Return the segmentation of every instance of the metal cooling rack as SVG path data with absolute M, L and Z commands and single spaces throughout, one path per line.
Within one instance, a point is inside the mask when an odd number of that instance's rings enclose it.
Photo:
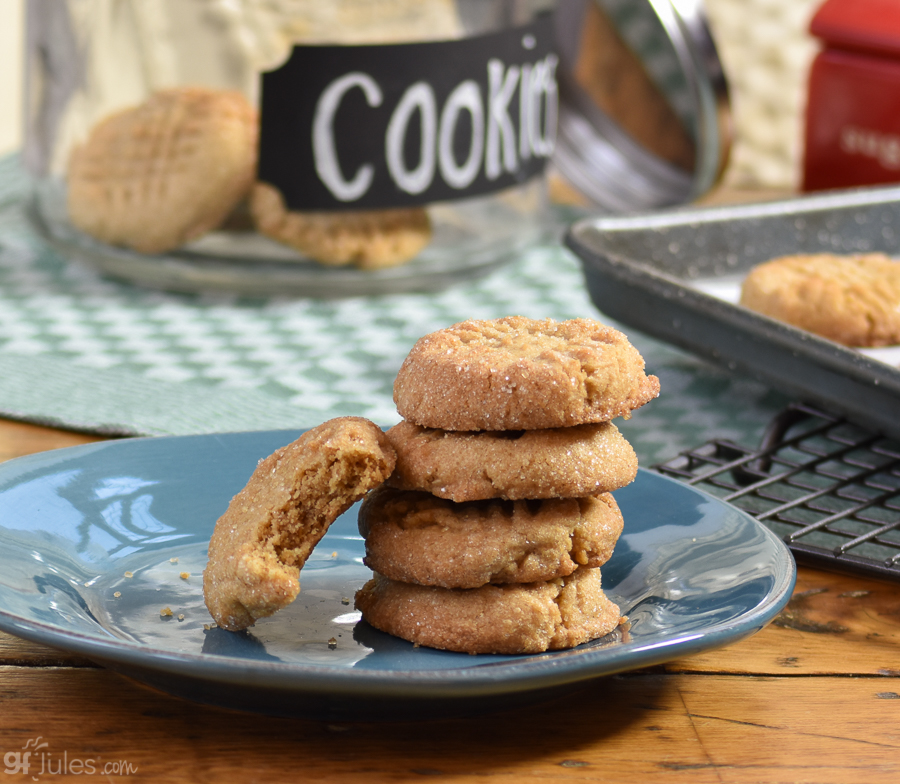
M 758 448 L 748 448 L 726 441 L 713 440 L 652 468 L 657 471 L 709 492 L 749 513 L 784 539 L 799 563 L 832 570 L 844 571 L 900 581 L 900 442 L 807 405 L 794 404 L 773 419 Z

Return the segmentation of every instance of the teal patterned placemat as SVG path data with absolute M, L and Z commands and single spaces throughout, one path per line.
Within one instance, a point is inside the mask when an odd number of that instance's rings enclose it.
M 533 248 L 515 262 L 483 278 L 439 292 L 328 300 L 274 298 L 257 301 L 222 295 L 183 295 L 146 290 L 105 278 L 86 266 L 66 260 L 41 242 L 24 215 L 30 185 L 15 156 L 0 160 L 0 415 L 86 431 L 127 435 L 158 435 L 312 426 L 336 415 L 357 414 L 389 426 L 398 420 L 391 396 L 393 379 L 406 353 L 421 335 L 468 318 L 491 318 L 516 314 L 536 318 L 602 317 L 588 298 L 577 259 L 556 243 Z M 755 444 L 765 424 L 787 400 L 754 382 L 729 376 L 642 334 L 628 334 L 644 354 L 649 370 L 661 378 L 662 395 L 620 425 L 644 463 L 657 462 L 715 436 Z

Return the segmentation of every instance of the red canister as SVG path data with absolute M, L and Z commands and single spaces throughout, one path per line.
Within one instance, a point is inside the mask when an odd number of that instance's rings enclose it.
M 810 32 L 824 43 L 824 47 L 814 60 L 810 71 L 805 131 L 803 190 L 809 191 L 896 182 L 900 181 L 900 0 L 826 0 L 811 20 Z

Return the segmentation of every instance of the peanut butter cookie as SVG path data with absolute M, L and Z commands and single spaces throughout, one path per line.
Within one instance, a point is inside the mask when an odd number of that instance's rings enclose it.
M 424 427 L 448 430 L 525 430 L 564 427 L 628 417 L 632 410 L 654 399 L 660 391 L 657 377 L 645 375 L 643 358 L 622 333 L 588 318 L 558 322 L 513 316 L 490 321 L 469 320 L 422 337 L 414 346 L 400 368 L 394 387 L 394 400 L 402 418 Z
M 829 254 L 796 255 L 778 258 L 754 267 L 743 281 L 740 303 L 745 307 L 847 346 L 868 347 L 900 344 L 900 264 L 881 252 L 844 256 Z
M 500 584 L 544 581 L 571 574 L 580 566 L 599 567 L 609 560 L 623 527 L 622 514 L 610 493 L 578 499 L 551 499 L 531 501 L 485 500 L 458 504 L 425 493 L 402 491 L 383 486 L 368 496 L 359 511 L 359 531 L 366 541 L 366 566 L 396 581 L 452 588 L 473 588 L 490 583 Z
M 343 417 L 327 421 L 261 461 L 244 488 L 234 498 L 216 524 L 209 547 L 209 560 L 203 576 L 204 597 L 208 610 L 219 625 L 229 630 L 240 630 L 290 604 L 299 592 L 299 573 L 313 549 L 335 519 L 370 490 L 381 484 L 394 468 L 395 456 L 381 429 L 361 417 Z
M 470 653 L 533 653 L 568 648 L 602 637 L 615 629 L 621 621 L 620 610 L 601 590 L 600 569 L 580 568 L 570 576 L 546 582 L 497 586 L 489 585 L 468 590 L 420 586 L 394 581 L 377 574 L 357 592 L 355 602 L 364 619 L 374 627 L 417 644 L 445 650 Z
M 119 112 L 97 123 L 84 143 L 72 150 L 67 175 L 67 208 L 70 221 L 75 227 L 104 242 L 152 254 L 174 249 L 218 226 L 248 192 L 256 172 L 257 114 L 241 93 L 195 87 L 180 87 L 157 92 L 142 104 Z
M 577 498 L 612 491 L 633 482 L 639 465 L 634 450 L 612 423 L 599 423 L 541 430 L 482 431 L 468 432 L 423 428 L 403 420 L 388 431 L 387 435 L 397 455 L 397 465 L 389 481 L 392 486 L 408 490 L 421 490 L 458 502 L 492 498 L 516 499 Z
M 296 250 L 314 260 L 328 266 L 354 265 L 359 268 L 371 270 L 396 266 L 413 259 L 431 240 L 431 226 L 427 211 L 423 208 L 403 208 L 368 211 L 301 212 L 288 209 L 279 190 L 266 183 L 257 182 L 252 191 L 250 207 L 257 231 Z

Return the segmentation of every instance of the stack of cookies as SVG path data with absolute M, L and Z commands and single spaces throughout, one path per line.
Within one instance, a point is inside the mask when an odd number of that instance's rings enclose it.
M 403 420 L 386 434 L 398 460 L 388 483 L 369 494 L 360 508 L 359 528 L 366 541 L 366 563 L 376 574 L 356 595 L 356 606 L 370 625 L 420 645 L 472 653 L 531 653 L 571 647 L 605 635 L 620 623 L 620 610 L 601 590 L 600 567 L 609 559 L 624 523 L 611 492 L 633 481 L 638 468 L 635 452 L 611 422 L 658 396 L 659 379 L 645 374 L 643 358 L 620 332 L 585 318 L 561 322 L 512 317 L 489 321 L 468 321 L 420 338 L 403 364 L 394 385 L 394 398 Z

